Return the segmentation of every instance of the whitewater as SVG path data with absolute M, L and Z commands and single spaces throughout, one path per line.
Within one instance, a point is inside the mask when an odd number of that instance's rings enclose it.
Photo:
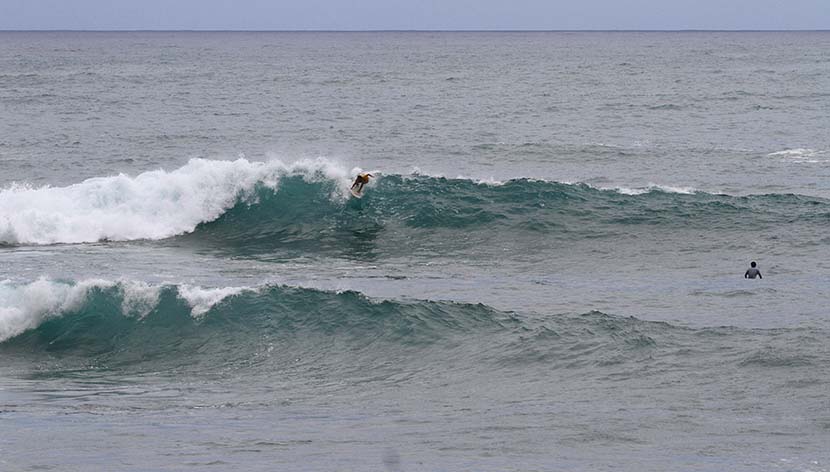
M 231 161 L 212 161 L 193 159 L 183 167 L 169 172 L 159 170 L 142 173 L 133 178 L 125 174 L 87 179 L 80 183 L 61 188 L 13 185 L 3 190 L 0 199 L 3 225 L 0 229 L 0 241 L 10 244 L 42 244 L 91 242 L 106 240 L 160 239 L 192 231 L 200 223 L 214 220 L 230 207 L 241 201 L 250 201 L 257 185 L 266 188 L 277 188 L 281 175 L 304 174 L 308 179 L 323 178 L 345 180 L 349 174 L 326 163 L 298 162 L 287 166 L 278 161 L 252 162 L 242 159 Z M 338 195 L 344 199 L 348 188 L 343 184 Z
M 139 33 L 0 32 L 0 413 L 0 469 L 13 471 L 310 470 L 827 471 L 830 307 L 830 154 L 829 35 L 823 32 L 733 33 Z M 358 171 L 375 174 L 359 200 L 348 192 Z M 750 262 L 756 261 L 764 279 L 743 279 Z

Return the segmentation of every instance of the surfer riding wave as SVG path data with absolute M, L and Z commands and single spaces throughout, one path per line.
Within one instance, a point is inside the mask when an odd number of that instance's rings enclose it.
M 356 178 L 352 186 L 351 185 L 351 190 L 359 194 L 362 192 L 364 185 L 368 183 L 370 178 L 374 176 L 370 173 L 359 173 Z

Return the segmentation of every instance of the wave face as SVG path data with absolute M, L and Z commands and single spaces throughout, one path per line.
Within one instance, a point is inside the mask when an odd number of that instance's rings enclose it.
M 7 244 L 81 243 L 108 240 L 164 239 L 185 234 L 220 245 L 284 245 L 312 243 L 317 247 L 337 246 L 345 236 L 394 228 L 411 233 L 438 230 L 458 230 L 512 235 L 519 231 L 571 238 L 614 236 L 632 226 L 675 229 L 740 230 L 797 223 L 826 222 L 830 214 L 830 202 L 823 199 L 789 194 L 737 196 L 711 194 L 686 188 L 665 187 L 598 189 L 587 185 L 520 179 L 499 183 L 482 183 L 467 179 L 449 179 L 441 177 L 388 175 L 372 182 L 362 200 L 347 199 L 351 173 L 322 159 L 286 165 L 279 162 L 213 161 L 194 159 L 178 170 L 146 172 L 134 178 L 123 175 L 92 179 L 69 187 L 36 189 L 14 186 L 0 192 L 0 242 Z
M 339 183 L 326 181 L 308 182 L 298 175 L 282 179 L 279 188 L 257 187 L 254 200 L 239 202 L 215 220 L 201 224 L 184 239 L 240 253 L 269 253 L 285 250 L 295 250 L 301 253 L 372 254 L 379 248 L 396 257 L 422 253 L 433 255 L 473 250 L 480 252 L 515 244 L 538 248 L 559 241 L 579 241 L 589 239 L 613 239 L 628 234 L 669 231 L 682 235 L 689 230 L 705 231 L 713 239 L 720 233 L 734 240 L 735 234 L 787 226 L 791 232 L 805 226 L 811 232 L 830 218 L 830 202 L 818 198 L 779 194 L 744 196 L 717 195 L 685 189 L 653 187 L 641 189 L 599 189 L 583 184 L 571 184 L 523 179 L 494 184 L 481 183 L 466 179 L 450 179 L 438 177 L 389 175 L 373 181 L 361 200 L 332 199 Z
M 355 292 L 332 292 L 282 286 L 247 288 L 232 287 L 208 289 L 183 285 L 152 285 L 136 282 L 91 280 L 74 283 L 43 280 L 16 286 L 5 281 L 0 287 L 0 352 L 23 357 L 45 355 L 58 359 L 80 359 L 83 364 L 131 367 L 154 369 L 195 364 L 221 365 L 237 359 L 251 360 L 267 352 L 282 352 L 289 357 L 308 349 L 328 349 L 335 338 L 350 345 L 350 350 L 388 346 L 392 351 L 433 344 L 454 335 L 497 330 L 516 322 L 512 316 L 481 305 L 423 301 L 404 302 L 371 299 Z
M 228 326 L 245 336 L 267 333 L 293 335 L 300 331 L 347 334 L 357 339 L 376 338 L 405 343 L 432 342 L 447 332 L 501 325 L 502 321 L 509 322 L 513 317 L 484 306 L 447 302 L 374 300 L 356 292 L 330 292 L 313 289 L 281 286 L 205 288 L 186 285 L 151 285 L 144 282 L 92 280 L 69 282 L 41 279 L 28 284 L 15 285 L 5 281 L 0 286 L 0 341 L 6 345 L 60 353 L 113 351 L 119 349 L 122 337 L 137 337 L 142 344 L 158 347 L 157 338 L 143 331 L 155 327 L 172 330 L 181 339 L 200 331 L 213 335 L 229 333 Z M 242 342 L 236 347 L 243 349 L 246 343 Z
M 359 365 L 396 358 L 403 362 L 422 362 L 425 355 L 437 363 L 465 359 L 467 363 L 511 370 L 536 365 L 547 368 L 610 368 L 617 376 L 621 365 L 633 368 L 676 368 L 680 365 L 724 364 L 737 369 L 819 367 L 830 361 L 821 340 L 828 334 L 816 328 L 762 330 L 725 327 L 694 329 L 594 312 L 578 315 L 523 315 L 495 310 L 484 305 L 421 300 L 399 301 L 373 299 L 356 292 L 333 292 L 282 286 L 203 288 L 180 285 L 150 285 L 138 282 L 89 280 L 75 283 L 41 280 L 23 285 L 0 283 L 0 352 L 8 357 L 45 358 L 62 362 L 61 369 L 74 360 L 84 368 L 156 370 L 185 368 L 196 373 L 232 364 L 239 368 L 262 369 L 265 373 L 302 359 L 316 364 L 331 361 L 342 368 L 342 355 L 364 356 Z

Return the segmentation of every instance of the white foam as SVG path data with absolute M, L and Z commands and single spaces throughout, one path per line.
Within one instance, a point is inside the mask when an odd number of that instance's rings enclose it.
M 158 304 L 161 292 L 161 286 L 153 286 L 147 283 L 138 281 L 122 281 L 119 283 L 122 293 L 122 303 L 121 307 L 122 313 L 126 316 L 134 316 L 140 318 L 147 316 Z
M 483 179 L 476 179 L 472 180 L 478 185 L 491 186 L 503 186 L 506 182 L 494 178 L 494 177 L 490 176 L 489 178 Z
M 609 187 L 578 181 L 570 181 L 566 180 L 560 181 L 535 178 L 524 178 L 518 177 L 506 181 L 498 180 L 492 177 L 488 178 L 476 178 L 463 175 L 459 175 L 454 179 L 469 181 L 481 186 L 502 186 L 514 180 L 522 179 L 529 182 L 540 182 L 555 183 L 573 186 L 579 186 L 583 185 L 598 190 L 613 191 L 627 195 L 640 195 L 658 191 L 667 193 L 686 194 L 693 194 L 703 192 L 695 187 L 685 186 L 675 186 L 651 183 L 642 187 L 627 187 L 621 186 L 613 187 Z M 435 178 L 449 178 L 442 174 L 431 174 L 423 173 L 419 168 L 413 168 L 412 176 L 423 176 Z
M 160 295 L 166 284 L 153 285 L 142 282 L 122 280 L 117 282 L 98 279 L 92 279 L 71 283 L 42 278 L 26 284 L 15 284 L 7 280 L 0 282 L 0 342 L 4 341 L 36 327 L 51 318 L 60 316 L 81 309 L 93 290 L 117 287 L 122 298 L 121 315 L 142 318 L 158 306 Z M 215 305 L 226 298 L 251 289 L 246 287 L 203 288 L 197 286 L 179 285 L 177 295 L 191 307 L 191 317 L 201 317 Z
M 276 160 L 265 162 L 253 162 L 241 158 L 234 161 L 221 161 L 193 159 L 181 168 L 171 171 L 158 170 L 143 173 L 135 177 L 122 174 L 116 176 L 93 178 L 71 186 L 34 188 L 24 185 L 13 185 L 0 192 L 0 242 L 15 244 L 42 244 L 94 242 L 104 240 L 161 239 L 193 231 L 198 224 L 214 220 L 242 198 L 251 198 L 257 183 L 276 189 L 282 176 L 301 175 L 310 181 L 329 179 L 338 181 L 337 197 L 345 198 L 351 181 L 345 169 L 323 158 L 301 160 L 288 165 Z
M 830 151 L 824 151 L 806 148 L 796 148 L 794 149 L 788 149 L 767 154 L 768 157 L 775 157 L 795 163 L 824 163 L 830 156 Z
M 204 314 L 217 303 L 229 297 L 250 289 L 243 287 L 204 288 L 193 286 L 183 285 L 178 287 L 178 293 L 181 298 L 188 302 L 191 307 L 191 314 L 195 317 L 199 317 Z
M 488 178 L 476 178 L 463 175 L 457 175 L 456 180 L 466 180 L 482 186 L 502 186 L 513 180 L 521 179 L 531 182 L 541 182 L 556 183 L 574 186 L 584 185 L 594 189 L 615 191 L 622 194 L 629 195 L 640 195 L 656 191 L 668 193 L 687 194 L 692 194 L 702 192 L 699 189 L 687 186 L 674 186 L 651 183 L 643 187 L 606 187 L 578 181 L 561 181 L 533 178 L 523 178 L 519 177 L 506 181 L 498 180 L 492 177 Z M 423 176 L 435 178 L 448 178 L 442 174 L 431 174 L 423 173 L 419 168 L 413 168 L 412 176 Z
M 80 306 L 86 298 L 87 291 L 94 282 L 73 285 L 49 281 L 45 279 L 39 279 L 23 286 L 16 286 L 7 281 L 0 282 L 0 342 L 11 338 L 37 326 L 49 318 L 74 309 Z
M 604 190 L 613 190 L 626 195 L 640 195 L 656 191 L 659 191 L 667 193 L 688 194 L 693 194 L 699 192 L 699 190 L 692 187 L 687 187 L 673 186 L 654 184 L 649 184 L 648 186 L 631 188 L 625 187 L 617 187 Z
M 780 151 L 769 153 L 768 156 L 775 157 L 777 156 L 782 157 L 805 158 L 813 157 L 819 154 L 821 154 L 824 152 L 812 149 L 806 148 L 795 148 L 793 149 L 787 149 Z

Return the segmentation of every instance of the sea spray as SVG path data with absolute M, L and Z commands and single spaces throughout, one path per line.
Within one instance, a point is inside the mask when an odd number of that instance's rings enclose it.
M 276 189 L 285 175 L 301 175 L 310 181 L 323 179 L 340 182 L 340 187 L 346 186 L 347 175 L 344 169 L 337 168 L 325 160 L 305 160 L 286 165 L 279 161 L 251 162 L 245 159 L 222 161 L 191 159 L 185 166 L 172 171 L 157 170 L 143 173 L 135 177 L 124 175 L 94 178 L 66 187 L 33 187 L 25 185 L 13 185 L 0 192 L 0 242 L 8 244 L 33 244 L 78 243 L 112 240 L 160 239 L 192 231 L 199 223 L 214 220 L 236 203 L 255 201 L 255 187 Z M 345 194 L 345 190 L 340 188 L 340 194 Z

